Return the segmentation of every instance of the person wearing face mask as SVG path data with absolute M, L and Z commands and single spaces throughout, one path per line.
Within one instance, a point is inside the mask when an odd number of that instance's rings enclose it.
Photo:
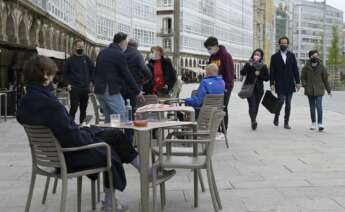
M 301 79 L 304 90 L 305 95 L 308 97 L 310 109 L 311 121 L 312 121 L 311 130 L 319 129 L 320 132 L 324 130 L 323 120 L 322 99 L 326 90 L 329 95 L 331 95 L 331 89 L 328 80 L 328 73 L 326 69 L 323 65 L 320 60 L 319 52 L 316 50 L 310 50 L 309 53 L 309 61 L 305 65 L 302 70 Z M 315 109 L 317 112 L 317 123 L 316 118 Z
M 177 75 L 175 70 L 170 59 L 164 56 L 163 48 L 159 46 L 155 46 L 151 48 L 151 52 L 149 56 L 148 67 L 152 75 L 152 79 L 147 82 L 144 86 L 145 93 L 150 94 L 155 94 L 159 96 L 163 96 L 168 95 L 175 84 L 177 80 Z
M 271 56 L 270 71 L 270 80 L 271 90 L 276 92 L 280 100 L 285 103 L 284 129 L 291 129 L 289 122 L 291 110 L 291 103 L 292 97 L 294 92 L 299 91 L 300 87 L 300 77 L 297 64 L 296 58 L 294 54 L 288 50 L 289 40 L 285 35 L 279 39 L 280 50 L 276 53 Z M 280 113 L 277 113 L 274 118 L 273 125 L 278 126 L 279 124 L 279 117 Z
M 258 125 L 256 119 L 258 112 L 261 100 L 263 96 L 264 92 L 264 81 L 269 81 L 269 75 L 267 65 L 263 63 L 264 52 L 260 49 L 255 49 L 248 63 L 245 64 L 240 73 L 241 75 L 246 77 L 244 84 L 255 84 L 253 95 L 247 99 L 249 108 L 249 114 L 251 121 L 251 126 L 252 130 L 256 130 Z
M 128 67 L 127 61 L 124 52 L 126 51 L 128 43 L 127 38 L 127 34 L 121 32 L 114 34 L 113 42 L 109 46 L 101 51 L 97 57 L 96 63 L 95 80 L 95 93 L 100 104 L 103 110 L 105 117 L 105 123 L 110 123 L 110 114 L 120 114 L 121 118 L 121 121 L 127 121 L 128 119 L 126 112 L 125 103 L 123 98 L 121 94 L 124 88 L 123 84 L 126 83 L 129 89 L 131 89 L 133 96 L 136 96 L 140 101 L 143 97 L 143 93 L 138 86 L 135 80 Z
M 204 46 L 207 50 L 210 55 L 209 62 L 217 65 L 219 69 L 219 75 L 222 76 L 225 82 L 224 103 L 224 110 L 226 114 L 224 119 L 226 130 L 228 127 L 228 106 L 232 90 L 234 86 L 234 81 L 235 77 L 234 70 L 234 65 L 233 60 L 231 55 L 226 49 L 223 45 L 219 45 L 218 42 L 217 38 L 211 36 L 204 42 Z
M 73 54 L 65 61 L 64 68 L 64 80 L 66 83 L 69 91 L 70 97 L 70 107 L 69 114 L 74 119 L 79 106 L 80 110 L 80 124 L 85 120 L 86 116 L 86 112 L 88 104 L 89 95 L 93 80 L 94 72 L 94 64 L 88 56 L 84 54 L 84 42 L 80 39 L 76 39 L 73 43 Z

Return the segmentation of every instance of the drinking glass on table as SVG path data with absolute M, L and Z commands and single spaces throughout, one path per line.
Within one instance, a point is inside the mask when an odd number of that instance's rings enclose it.
M 120 126 L 121 120 L 120 114 L 110 114 L 110 125 L 116 127 Z

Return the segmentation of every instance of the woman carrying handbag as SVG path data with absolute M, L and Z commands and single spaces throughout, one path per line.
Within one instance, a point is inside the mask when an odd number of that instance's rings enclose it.
M 248 102 L 249 110 L 249 114 L 251 121 L 251 129 L 256 130 L 258 125 L 256 119 L 258 112 L 260 103 L 264 93 L 264 86 L 263 82 L 269 80 L 269 75 L 267 65 L 263 63 L 263 59 L 264 55 L 263 51 L 260 49 L 255 49 L 248 63 L 247 62 L 241 71 L 240 74 L 245 77 L 242 89 L 239 94 L 240 98 L 246 97 Z

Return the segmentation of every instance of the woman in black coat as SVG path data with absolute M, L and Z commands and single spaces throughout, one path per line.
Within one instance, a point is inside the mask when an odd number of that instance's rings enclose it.
M 57 139 L 63 148 L 74 147 L 86 145 L 101 142 L 107 142 L 112 148 L 112 167 L 114 187 L 118 190 L 123 191 L 126 186 L 126 177 L 122 163 L 130 163 L 137 168 L 139 168 L 139 160 L 138 155 L 125 135 L 121 131 L 112 129 L 105 129 L 93 127 L 92 128 L 84 127 L 80 128 L 71 118 L 63 105 L 58 101 L 57 97 L 52 94 L 48 88 L 55 75 L 57 68 L 54 62 L 49 58 L 42 56 L 35 56 L 28 61 L 25 67 L 25 78 L 27 82 L 27 93 L 22 99 L 17 112 L 17 119 L 21 124 L 36 125 L 42 125 L 48 127 Z M 70 153 L 65 153 L 65 156 L 68 172 L 74 172 L 92 168 L 102 167 L 106 166 L 106 153 L 104 148 Z M 106 193 L 104 204 L 105 208 L 111 206 L 111 196 L 107 175 L 105 174 L 104 184 Z
M 147 94 L 155 94 L 159 96 L 166 95 L 168 95 L 175 84 L 177 80 L 177 76 L 176 71 L 174 68 L 170 59 L 163 56 L 163 50 L 160 46 L 156 46 L 151 48 L 151 52 L 150 59 L 148 65 L 149 70 L 151 71 L 152 77 L 144 86 L 144 92 Z
M 251 126 L 253 130 L 257 130 L 257 123 L 256 119 L 258 112 L 260 103 L 264 93 L 264 86 L 263 82 L 269 80 L 269 75 L 267 65 L 263 63 L 263 59 L 264 55 L 263 51 L 260 49 L 256 49 L 252 54 L 252 55 L 248 63 L 246 63 L 240 73 L 242 76 L 246 76 L 244 84 L 251 84 L 255 83 L 254 91 L 252 96 L 248 98 L 247 99 L 249 107 L 249 113 L 251 121 Z

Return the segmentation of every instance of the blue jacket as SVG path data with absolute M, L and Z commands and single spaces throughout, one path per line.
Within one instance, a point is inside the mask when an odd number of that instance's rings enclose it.
M 21 124 L 38 125 L 42 125 L 49 128 L 57 139 L 62 147 L 74 147 L 86 145 L 94 143 L 103 142 L 102 140 L 97 138 L 95 135 L 104 129 L 93 127 L 95 128 L 79 128 L 71 118 L 65 108 L 51 92 L 45 87 L 35 84 L 31 84 L 27 86 L 27 94 L 22 99 L 18 107 L 17 114 L 17 119 Z M 89 167 L 95 168 L 98 166 L 104 166 L 105 163 L 106 153 L 104 148 L 98 148 L 98 149 L 66 153 L 65 156 L 68 172 L 73 172 L 82 170 Z M 126 186 L 126 179 L 124 170 L 120 159 L 116 152 L 112 150 L 112 168 L 114 183 L 116 189 L 123 190 Z
M 126 58 L 122 50 L 119 45 L 112 43 L 110 46 L 102 50 L 97 57 L 96 63 L 95 80 L 95 94 L 104 94 L 108 85 L 109 93 L 111 95 L 122 93 L 123 88 L 124 81 L 133 91 L 134 95 L 139 94 L 140 90 L 134 79 L 134 78 L 128 68 Z
M 196 95 L 189 98 L 185 99 L 185 104 L 194 107 L 201 107 L 203 103 L 203 100 L 206 94 L 223 94 L 225 89 L 225 83 L 222 77 L 220 76 L 208 76 L 202 80 L 199 86 L 198 91 Z

